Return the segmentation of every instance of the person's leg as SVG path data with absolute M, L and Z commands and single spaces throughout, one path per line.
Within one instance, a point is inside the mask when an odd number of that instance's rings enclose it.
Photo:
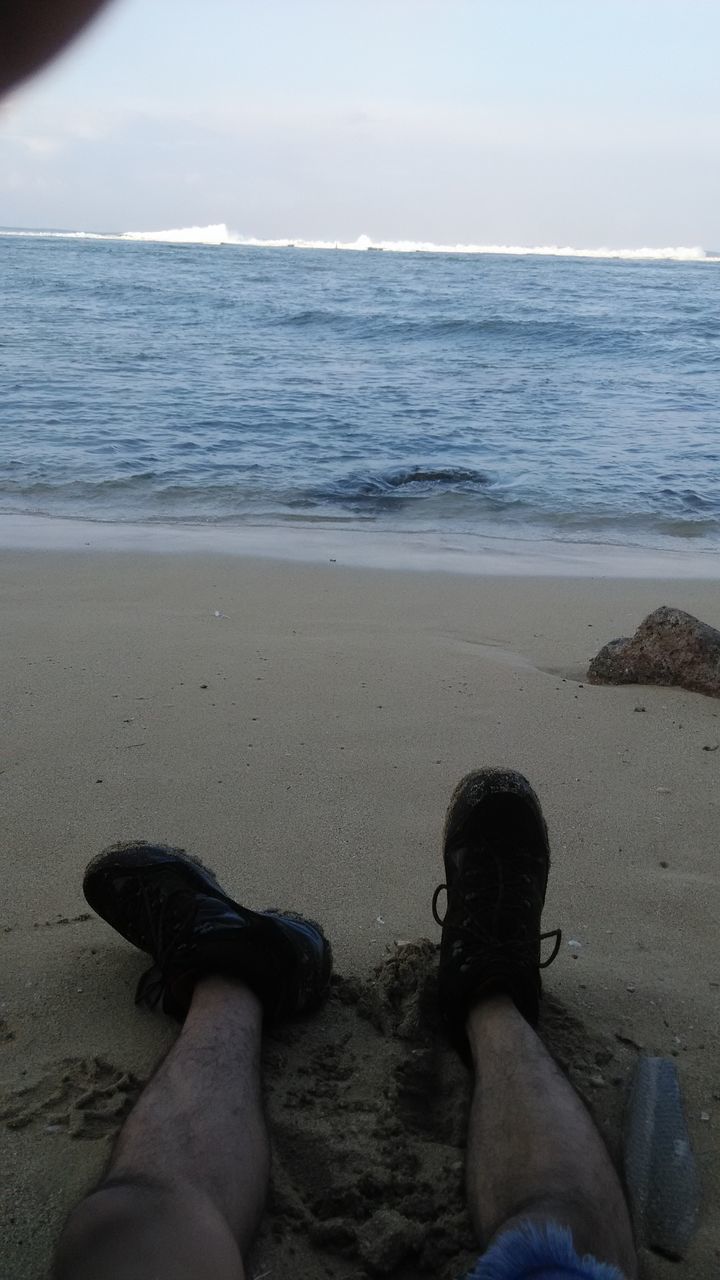
M 541 943 L 546 936 L 556 938 L 548 964 L 558 953 L 561 934 L 542 935 L 541 922 L 550 863 L 548 836 L 539 801 L 524 777 L 512 771 L 494 769 L 470 774 L 457 787 L 446 817 L 444 847 L 447 905 L 444 921 L 437 916 L 437 890 L 432 909 L 442 929 L 439 981 L 440 1012 L 452 1042 L 475 1071 L 475 1085 L 467 1153 L 467 1178 L 470 1208 L 483 1246 L 494 1245 L 473 1274 L 479 1280 L 518 1280 L 527 1275 L 547 1280 L 560 1276 L 618 1277 L 618 1266 L 631 1278 L 636 1267 L 629 1216 L 619 1181 L 591 1117 L 534 1032 L 541 995 Z M 582 1271 L 580 1254 L 593 1258 Z
M 262 1022 L 312 1012 L 328 993 L 332 963 L 331 948 L 318 925 L 292 913 L 255 912 L 230 899 L 207 868 L 180 850 L 140 843 L 112 847 L 90 863 L 82 884 L 89 905 L 126 939 L 153 957 L 153 965 L 140 981 L 136 1001 L 154 1005 L 162 998 L 164 1010 L 185 1021 L 179 1039 L 142 1095 L 121 1133 L 103 1182 L 70 1215 L 56 1252 L 54 1280 L 221 1280 L 242 1280 L 243 1264 L 262 1210 L 268 1177 L 269 1149 L 261 1102 L 260 1055 Z
M 261 1004 L 247 987 L 231 979 L 216 977 L 199 981 L 180 1037 L 141 1097 L 122 1130 L 106 1175 L 97 1188 L 71 1214 L 57 1249 L 55 1280 L 154 1280 L 166 1276 L 175 1280 L 241 1280 L 242 1262 L 256 1230 L 265 1197 L 269 1167 L 269 1143 L 262 1109 L 260 1081 Z
M 618 1266 L 629 1278 L 635 1275 L 636 1266 L 630 1220 L 619 1180 L 590 1115 L 535 1033 L 508 996 L 495 996 L 476 1005 L 469 1014 L 467 1028 L 473 1059 L 475 1080 L 467 1149 L 467 1180 L 469 1207 L 481 1241 L 485 1247 L 499 1234 L 531 1222 L 542 1226 L 550 1222 L 569 1228 L 576 1251 Z

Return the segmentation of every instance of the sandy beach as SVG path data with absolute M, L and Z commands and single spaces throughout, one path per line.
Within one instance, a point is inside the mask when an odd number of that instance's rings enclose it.
M 364 1276 L 350 1226 L 387 1201 L 432 1224 L 413 1265 L 393 1274 L 455 1275 L 473 1254 L 461 1200 L 462 1132 L 468 1085 L 463 1070 L 420 1024 L 403 972 L 411 968 L 421 988 L 432 980 L 432 948 L 393 948 L 396 941 L 439 940 L 429 901 L 441 876 L 440 837 L 444 808 L 459 776 L 481 763 L 507 763 L 527 773 L 545 806 L 555 854 L 544 923 L 564 930 L 562 953 L 547 975 L 547 1039 L 617 1146 L 625 1089 L 639 1050 L 676 1058 L 703 1186 L 703 1217 L 688 1259 L 678 1264 L 645 1254 L 643 1276 L 711 1279 L 720 1260 L 719 889 L 720 701 L 672 689 L 591 687 L 583 678 L 591 655 L 661 604 L 675 604 L 720 627 L 718 581 L 418 572 L 300 563 L 185 551 L 166 555 L 89 550 L 5 550 L 0 553 L 3 666 L 0 1070 L 4 1188 L 0 1273 L 16 1280 L 41 1280 L 64 1213 L 99 1174 L 122 1116 L 175 1030 L 162 1016 L 135 1010 L 132 997 L 144 961 L 87 911 L 80 888 L 84 864 L 107 842 L 140 837 L 181 845 L 203 856 L 235 894 L 255 907 L 286 905 L 322 919 L 333 942 L 339 979 L 325 1014 L 268 1042 L 269 1109 L 276 1127 L 275 1182 L 265 1231 L 258 1245 L 255 1276 Z

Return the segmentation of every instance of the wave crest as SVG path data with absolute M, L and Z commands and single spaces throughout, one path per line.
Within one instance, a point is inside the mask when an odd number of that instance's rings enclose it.
M 205 226 L 192 226 L 153 231 L 127 231 L 120 233 L 106 233 L 81 231 L 1 230 L 0 236 L 27 236 L 41 238 L 55 238 L 128 241 L 173 244 L 251 247 L 270 249 L 336 250 L 350 252 L 382 252 L 408 254 L 427 254 L 485 256 L 549 257 L 630 261 L 672 261 L 688 263 L 720 263 L 720 254 L 698 246 L 683 246 L 616 248 L 609 247 L 585 248 L 557 245 L 524 245 L 459 243 L 447 244 L 424 241 L 375 239 L 364 234 L 351 241 L 287 238 L 265 239 L 232 232 L 224 222 Z
M 558 245 L 538 246 L 463 243 L 443 244 L 428 241 L 390 240 L 375 240 L 364 234 L 349 242 L 299 239 L 269 240 L 231 235 L 228 243 L 257 248 L 288 248 L 361 252 L 373 251 L 409 254 L 418 253 L 447 255 L 528 256 L 624 260 L 632 261 L 661 260 L 688 262 L 720 262 L 720 257 L 699 246 L 682 246 L 623 248 L 600 247 L 596 248 L 579 248 Z
M 122 233 L 121 239 L 128 240 L 183 244 L 206 244 L 210 245 L 237 244 L 241 241 L 229 231 L 227 225 L 222 223 L 202 227 L 196 226 L 157 231 L 130 231 Z

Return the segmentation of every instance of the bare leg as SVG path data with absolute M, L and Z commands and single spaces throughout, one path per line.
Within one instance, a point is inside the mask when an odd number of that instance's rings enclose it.
M 264 1203 L 269 1171 L 269 1147 L 261 1100 L 260 1081 L 261 1005 L 240 981 L 214 976 L 198 982 L 180 1037 L 141 1097 L 122 1130 L 107 1174 L 101 1183 L 71 1214 L 58 1247 L 54 1276 L 64 1280 L 204 1280 L 243 1280 L 243 1259 L 252 1241 Z
M 468 1141 L 467 1178 L 470 1209 L 480 1237 L 486 1246 L 497 1234 L 525 1223 L 546 1224 L 551 1221 L 570 1228 L 577 1252 L 617 1266 L 629 1277 L 636 1276 L 636 1261 L 628 1212 L 621 1186 L 600 1136 L 583 1104 L 510 998 L 499 995 L 475 1005 L 466 1021 L 476 1075 Z

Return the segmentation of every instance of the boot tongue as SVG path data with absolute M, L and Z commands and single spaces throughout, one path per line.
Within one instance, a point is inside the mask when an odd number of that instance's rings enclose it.
M 165 982 L 163 975 L 157 965 L 153 965 L 142 974 L 137 985 L 135 997 L 135 1005 L 143 1004 L 152 1009 L 156 1008 L 164 992 Z
M 153 1010 L 162 1002 L 164 1012 L 180 1021 L 184 1020 L 189 1009 L 196 980 L 198 975 L 188 970 L 171 974 L 164 974 L 157 965 L 153 965 L 140 977 L 136 991 L 135 1000 L 136 1005 L 144 1005 Z

